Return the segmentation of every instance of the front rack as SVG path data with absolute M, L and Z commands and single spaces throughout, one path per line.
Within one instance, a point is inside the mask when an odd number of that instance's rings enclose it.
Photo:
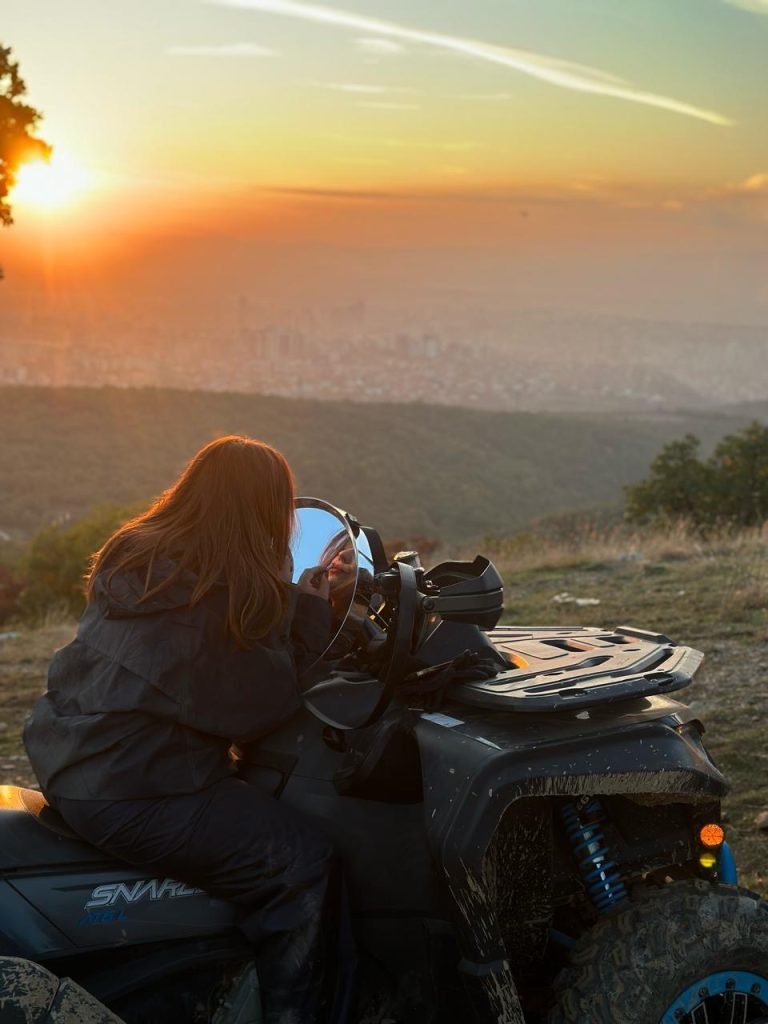
M 589 627 L 556 628 L 546 627 L 499 627 L 488 634 L 497 649 L 510 662 L 510 668 L 491 679 L 457 685 L 451 691 L 451 697 L 463 703 L 518 712 L 557 712 L 586 709 L 599 704 L 670 693 L 688 686 L 704 658 L 702 653 L 690 647 L 676 645 L 666 636 L 622 626 L 612 631 Z

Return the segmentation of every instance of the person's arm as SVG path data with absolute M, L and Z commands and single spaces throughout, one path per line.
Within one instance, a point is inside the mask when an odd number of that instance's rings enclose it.
M 299 676 L 325 652 L 331 642 L 333 630 L 333 611 L 327 600 L 304 593 L 298 593 L 290 626 L 290 640 L 297 672 Z
M 300 677 L 303 670 L 322 654 L 330 641 L 332 613 L 322 586 L 311 582 L 309 569 L 293 590 L 288 615 L 282 625 L 269 640 L 247 649 L 238 649 L 232 641 L 222 636 L 220 619 L 209 625 L 209 640 L 191 666 L 185 666 L 190 677 L 177 688 L 182 695 L 180 721 L 190 727 L 222 737 L 247 741 L 256 739 L 277 728 L 302 706 Z

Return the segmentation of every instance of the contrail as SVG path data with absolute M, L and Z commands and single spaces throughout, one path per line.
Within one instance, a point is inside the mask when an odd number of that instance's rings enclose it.
M 719 113 L 697 107 L 675 99 L 636 89 L 624 79 L 590 67 L 525 51 L 503 47 L 476 40 L 427 31 L 360 15 L 355 13 L 292 0 L 207 0 L 216 5 L 248 9 L 371 33 L 378 36 L 429 45 L 514 69 L 564 88 L 613 97 L 662 109 L 699 119 L 717 125 L 731 125 L 732 121 Z

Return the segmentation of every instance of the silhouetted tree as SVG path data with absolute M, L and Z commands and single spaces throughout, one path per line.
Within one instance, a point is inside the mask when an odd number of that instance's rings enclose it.
M 20 75 L 18 65 L 11 57 L 11 48 L 0 46 L 0 227 L 12 224 L 12 212 L 7 200 L 8 194 L 14 183 L 19 166 L 29 160 L 47 157 L 50 153 L 50 146 L 34 135 L 41 115 L 35 108 L 23 101 L 27 88 Z
M 726 518 L 744 525 L 758 525 L 768 520 L 768 426 L 754 420 L 750 425 L 741 431 L 724 437 L 716 447 L 710 462 L 713 469 L 718 490 L 716 499 Z
M 666 445 L 651 464 L 649 477 L 638 484 L 626 488 L 626 516 L 629 521 L 640 523 L 663 520 L 684 520 L 699 528 L 719 526 L 749 526 L 762 524 L 768 520 L 768 426 L 756 421 L 742 430 L 726 436 L 719 442 L 710 458 L 704 461 L 698 457 L 699 439 L 690 434 Z

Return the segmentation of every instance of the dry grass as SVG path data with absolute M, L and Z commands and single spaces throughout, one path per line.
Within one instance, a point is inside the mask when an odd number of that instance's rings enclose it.
M 718 558 L 729 554 L 741 560 L 749 560 L 752 556 L 765 558 L 768 548 L 768 523 L 761 528 L 739 531 L 714 531 L 704 536 L 683 521 L 664 529 L 643 530 L 621 525 L 604 528 L 588 523 L 574 527 L 566 533 L 522 532 L 505 539 L 487 538 L 483 545 L 483 553 L 500 565 L 511 565 L 517 570 L 575 567 L 592 564 L 639 560 L 664 561 L 679 559 Z
M 12 633 L 0 642 L 0 781 L 5 784 L 37 786 L 23 749 L 21 735 L 23 723 L 34 701 L 45 689 L 48 665 L 55 650 L 69 642 L 75 633 L 72 621 L 64 622 L 51 622 L 36 629 L 1 630 L 0 635 Z

